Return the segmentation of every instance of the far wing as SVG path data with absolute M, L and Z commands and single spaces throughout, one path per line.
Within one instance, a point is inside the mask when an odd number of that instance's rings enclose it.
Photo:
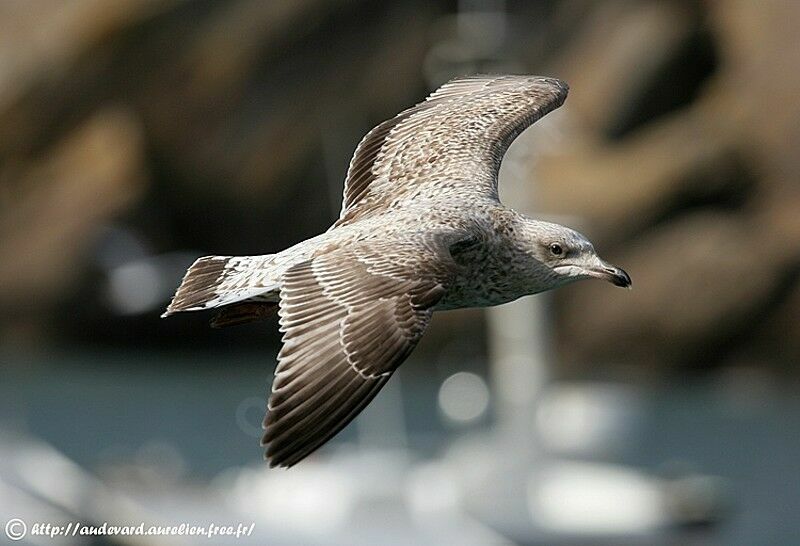
M 346 180 L 341 214 L 335 225 L 342 225 L 385 210 L 390 206 L 397 208 L 406 199 L 450 193 L 464 197 L 470 193 L 497 198 L 497 176 L 501 160 L 511 142 L 519 133 L 549 112 L 559 107 L 567 96 L 568 86 L 558 79 L 530 76 L 475 76 L 451 81 L 438 89 L 423 102 L 382 123 L 369 132 L 359 144 L 351 161 Z

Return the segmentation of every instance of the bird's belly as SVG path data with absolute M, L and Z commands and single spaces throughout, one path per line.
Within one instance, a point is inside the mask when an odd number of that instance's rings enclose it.
M 503 273 L 499 272 L 495 274 L 484 271 L 484 274 L 472 275 L 459 275 L 451 282 L 443 299 L 437 304 L 436 309 L 441 310 L 475 307 L 485 307 L 497 305 L 512 301 L 528 293 L 523 287 L 515 286 L 514 282 Z

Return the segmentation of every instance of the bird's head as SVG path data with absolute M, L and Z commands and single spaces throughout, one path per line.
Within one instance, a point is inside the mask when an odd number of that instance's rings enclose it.
M 574 230 L 557 224 L 542 222 L 536 222 L 528 232 L 534 244 L 533 252 L 537 261 L 545 265 L 555 281 L 560 285 L 584 279 L 595 278 L 605 280 L 619 287 L 630 288 L 632 283 L 629 275 L 622 269 L 610 264 L 599 257 L 592 244 L 586 237 Z

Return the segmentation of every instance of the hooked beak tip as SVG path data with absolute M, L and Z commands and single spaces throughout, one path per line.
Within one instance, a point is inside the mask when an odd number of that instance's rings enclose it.
M 628 273 L 620 268 L 611 266 L 604 268 L 607 280 L 616 286 L 631 289 L 632 287 L 632 281 Z

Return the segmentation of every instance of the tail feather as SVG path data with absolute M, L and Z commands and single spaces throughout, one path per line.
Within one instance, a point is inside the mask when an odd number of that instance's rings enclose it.
M 278 303 L 274 302 L 241 302 L 223 307 L 210 322 L 211 327 L 216 328 L 224 328 L 266 319 L 277 312 L 278 307 Z
M 252 268 L 262 263 L 267 256 L 250 257 L 206 256 L 196 260 L 188 270 L 173 298 L 162 317 L 166 317 L 177 312 L 201 310 L 223 306 L 260 296 L 271 291 L 273 287 L 247 281 L 251 278 Z

